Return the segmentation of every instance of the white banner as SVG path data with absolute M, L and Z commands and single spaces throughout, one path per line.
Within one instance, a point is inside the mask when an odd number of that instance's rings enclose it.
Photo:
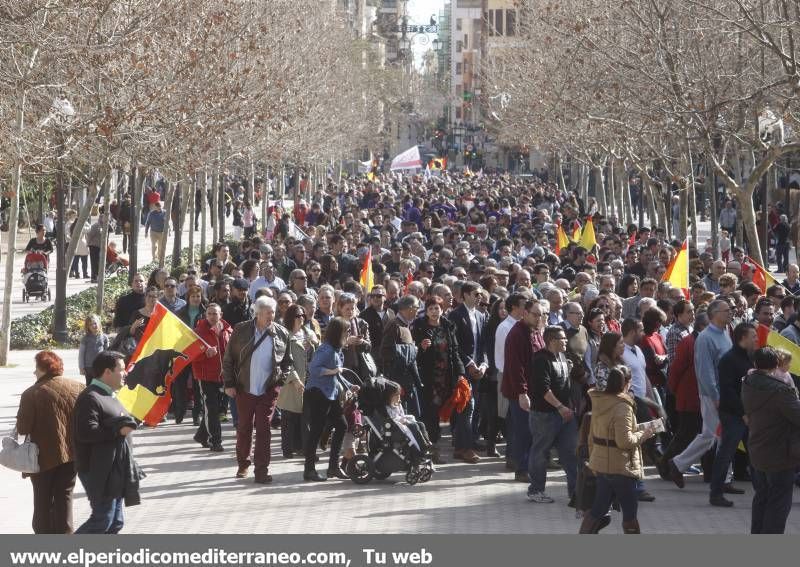
M 390 170 L 394 171 L 396 170 L 413 169 L 417 169 L 422 167 L 422 162 L 418 147 L 414 146 L 395 157 L 392 161 Z

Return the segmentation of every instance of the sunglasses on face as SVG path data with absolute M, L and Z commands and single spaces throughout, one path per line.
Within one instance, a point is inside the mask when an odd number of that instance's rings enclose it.
M 165 284 L 165 288 L 175 288 L 177 287 L 176 284 Z

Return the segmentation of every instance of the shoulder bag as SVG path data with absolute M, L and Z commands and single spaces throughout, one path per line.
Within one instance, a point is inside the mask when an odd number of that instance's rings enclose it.
M 2 447 L 0 450 L 0 465 L 4 466 L 10 469 L 27 474 L 34 474 L 40 472 L 39 461 L 38 463 L 39 447 L 26 436 L 22 443 L 18 443 L 18 435 L 15 427 L 7 436 L 2 439 Z

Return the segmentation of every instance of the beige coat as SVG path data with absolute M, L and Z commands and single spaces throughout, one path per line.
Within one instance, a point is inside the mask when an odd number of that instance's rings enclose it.
M 592 401 L 591 431 L 589 437 L 589 468 L 596 473 L 622 475 L 637 478 L 643 478 L 642 458 L 640 446 L 643 440 L 644 433 L 637 430 L 637 421 L 635 415 L 635 403 L 632 397 L 627 394 L 609 394 L 591 389 L 589 393 Z M 594 442 L 594 438 L 611 441 L 610 446 Z
M 282 410 L 297 413 L 302 413 L 303 409 L 303 392 L 297 390 L 294 382 L 298 382 L 305 384 L 307 378 L 308 364 L 309 358 L 304 346 L 303 341 L 294 335 L 290 336 L 290 349 L 294 367 L 287 378 L 286 384 L 282 387 L 277 400 L 277 407 Z M 303 327 L 303 332 L 310 341 L 312 345 L 312 353 L 319 345 L 318 339 L 307 329 Z

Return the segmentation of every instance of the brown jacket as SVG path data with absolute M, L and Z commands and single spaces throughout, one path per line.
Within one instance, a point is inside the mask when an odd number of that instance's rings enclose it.
M 231 335 L 223 360 L 223 379 L 225 388 L 236 388 L 238 392 L 250 392 L 250 360 L 253 352 L 255 332 L 255 318 L 238 324 Z M 288 379 L 288 374 L 293 368 L 293 361 L 289 344 L 289 331 L 275 322 L 266 330 L 273 338 L 272 372 L 266 383 L 272 384 L 284 374 Z
M 643 478 L 642 460 L 640 447 L 644 433 L 637 431 L 637 423 L 635 415 L 635 401 L 627 394 L 609 394 L 592 389 L 589 393 L 592 403 L 591 431 L 589 435 L 589 468 L 596 473 L 622 475 L 637 478 Z M 603 440 L 605 443 L 594 443 L 595 439 Z
M 17 432 L 21 435 L 29 435 L 31 440 L 39 447 L 39 464 L 41 473 L 74 460 L 73 449 L 71 442 L 72 415 L 76 400 L 84 387 L 82 382 L 59 376 L 42 378 L 22 393 L 17 416 Z

